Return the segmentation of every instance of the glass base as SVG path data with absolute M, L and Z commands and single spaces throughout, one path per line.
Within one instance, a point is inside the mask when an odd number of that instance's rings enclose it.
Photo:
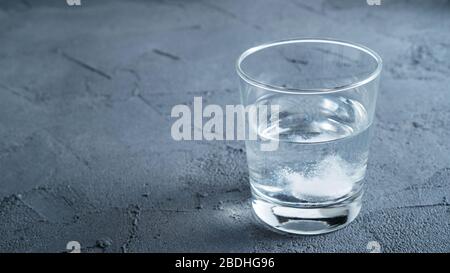
M 362 190 L 358 194 L 338 203 L 321 207 L 317 206 L 311 207 L 295 207 L 282 205 L 267 201 L 253 193 L 252 203 L 253 213 L 259 222 L 270 229 L 277 232 L 292 234 L 307 235 L 316 235 L 335 231 L 344 227 L 354 220 L 357 216 L 361 208 Z

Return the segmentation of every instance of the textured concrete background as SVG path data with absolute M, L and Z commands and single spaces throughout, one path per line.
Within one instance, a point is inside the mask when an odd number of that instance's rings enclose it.
M 367 243 L 376 239 L 386 251 L 450 252 L 450 31 L 450 1 L 382 1 L 382 6 L 368 6 L 365 1 L 235 0 L 213 1 L 200 0 L 118 1 L 82 0 L 82 7 L 69 7 L 64 0 L 0 0 L 0 252 L 64 252 L 67 241 L 78 240 L 86 252 L 196 251 L 365 252 Z M 230 104 L 239 103 L 234 61 L 243 50 L 258 43 L 295 36 L 325 36 L 354 41 L 367 45 L 380 53 L 384 60 L 376 126 L 366 184 L 365 204 L 360 215 L 348 228 L 327 235 L 310 237 L 288 237 L 269 232 L 251 221 L 245 153 L 242 142 L 174 142 L 170 135 L 170 109 L 177 104 L 191 104 L 194 96 L 203 96 L 205 103 Z

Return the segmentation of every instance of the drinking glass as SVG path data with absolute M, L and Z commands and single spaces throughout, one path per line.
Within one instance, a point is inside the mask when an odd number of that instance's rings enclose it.
M 333 231 L 345 226 L 355 219 L 361 208 L 361 201 L 363 193 L 363 182 L 366 170 L 369 152 L 369 145 L 376 103 L 382 60 L 376 52 L 364 46 L 349 42 L 327 39 L 306 38 L 280 41 L 260 45 L 249 49 L 242 54 L 237 61 L 236 67 L 240 80 L 241 101 L 244 106 L 256 106 L 256 108 L 277 106 L 277 111 L 268 111 L 266 122 L 259 122 L 255 119 L 248 119 L 249 129 L 258 137 L 254 140 L 246 139 L 246 149 L 252 195 L 252 208 L 257 220 L 275 231 L 297 234 L 319 234 Z M 263 149 L 262 145 L 268 141 L 277 142 L 276 149 Z

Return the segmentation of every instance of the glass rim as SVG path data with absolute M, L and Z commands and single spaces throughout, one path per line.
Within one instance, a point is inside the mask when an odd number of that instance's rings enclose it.
M 266 43 L 247 49 L 240 55 L 236 62 L 236 69 L 238 76 L 249 84 L 269 91 L 287 94 L 322 94 L 339 92 L 351 89 L 353 89 L 366 84 L 377 78 L 381 72 L 382 68 L 382 60 L 378 53 L 367 47 L 356 43 L 340 40 L 329 38 L 295 38 L 293 39 L 279 40 Z M 291 88 L 268 84 L 257 80 L 245 73 L 241 66 L 242 62 L 249 56 L 264 49 L 276 47 L 281 45 L 294 44 L 299 43 L 314 43 L 331 44 L 353 48 L 365 53 L 374 59 L 377 65 L 374 71 L 364 78 L 342 86 L 338 86 L 331 88 L 314 88 L 310 89 L 300 88 Z

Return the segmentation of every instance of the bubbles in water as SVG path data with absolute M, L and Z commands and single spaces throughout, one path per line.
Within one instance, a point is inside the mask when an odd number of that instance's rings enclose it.
M 258 136 L 262 139 L 275 139 L 279 141 L 278 149 L 269 153 L 261 152 L 259 141 L 247 141 L 247 153 L 251 183 L 253 188 L 261 196 L 266 197 L 272 201 L 294 203 L 313 203 L 328 202 L 351 195 L 360 189 L 366 168 L 368 155 L 370 128 L 370 122 L 365 108 L 358 101 L 333 95 L 308 97 L 294 96 L 272 96 L 268 99 L 257 102 L 264 104 L 277 104 L 281 106 L 278 121 L 263 128 L 258 128 Z
M 333 155 L 327 157 L 314 166 L 310 170 L 298 172 L 294 171 L 288 167 L 283 168 L 278 174 L 280 179 L 284 180 L 283 182 L 288 185 L 287 189 L 295 198 L 306 200 L 320 200 L 324 198 L 331 199 L 335 199 L 344 196 L 350 192 L 353 186 L 354 177 L 354 166 L 348 163 L 337 155 Z

